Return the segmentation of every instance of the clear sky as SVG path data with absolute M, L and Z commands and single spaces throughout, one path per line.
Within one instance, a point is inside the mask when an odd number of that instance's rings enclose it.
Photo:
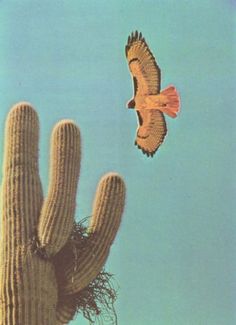
M 80 127 L 82 135 L 82 166 L 78 196 L 77 218 L 82 218 L 89 215 L 96 185 L 101 175 L 108 171 L 117 171 L 124 177 L 127 187 L 127 199 L 123 222 L 107 263 L 107 270 L 114 273 L 120 288 L 116 305 L 119 325 L 231 325 L 236 324 L 236 269 L 235 172 L 235 108 L 236 94 L 235 1 L 231 0 L 178 0 L 120 0 L 20 1 L 2 0 L 0 4 L 0 124 L 1 135 L 0 148 L 2 162 L 4 120 L 9 109 L 17 101 L 26 100 L 32 103 L 37 110 L 41 124 L 40 157 L 41 175 L 45 192 L 47 188 L 49 137 L 53 126 L 59 119 L 68 118 L 75 120 Z M 125 109 L 125 104 L 132 95 L 133 89 L 124 54 L 124 47 L 129 33 L 137 29 L 142 32 L 156 57 L 162 71 L 162 88 L 174 83 L 181 94 L 182 110 L 177 120 L 167 117 L 168 136 L 154 158 L 147 158 L 133 145 L 136 127 L 135 111 Z M 79 317 L 70 323 L 84 325 L 89 323 Z

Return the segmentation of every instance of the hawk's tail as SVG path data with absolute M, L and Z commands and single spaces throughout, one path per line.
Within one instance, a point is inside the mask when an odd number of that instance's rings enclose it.
M 180 110 L 180 98 L 178 93 L 175 87 L 174 86 L 170 86 L 161 91 L 160 95 L 164 95 L 165 97 L 165 98 L 164 102 L 165 106 L 161 106 L 161 108 L 160 110 L 164 113 L 165 113 L 171 117 L 174 118 L 178 115 L 177 114 Z

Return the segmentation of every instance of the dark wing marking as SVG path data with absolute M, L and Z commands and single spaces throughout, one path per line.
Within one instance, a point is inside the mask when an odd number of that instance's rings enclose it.
M 160 88 L 161 72 L 159 67 L 156 62 L 154 57 L 146 42 L 141 33 L 140 33 L 136 32 L 131 34 L 128 38 L 127 44 L 125 48 L 126 55 L 131 73 L 134 79 L 135 76 L 137 82 L 134 86 L 135 90 L 135 94 L 140 95 L 154 95 L 160 93 Z
M 139 126 L 137 132 L 135 143 L 142 152 L 148 156 L 153 156 L 154 154 L 162 143 L 167 133 L 167 129 L 165 119 L 163 113 L 158 110 L 141 110 L 137 112 Z
M 143 122 L 142 116 L 140 112 L 141 111 L 137 111 L 136 110 L 139 124 L 139 126 L 142 126 Z
M 136 77 L 133 77 L 133 81 L 134 91 L 134 95 L 135 97 L 137 92 L 138 86 L 138 82 Z

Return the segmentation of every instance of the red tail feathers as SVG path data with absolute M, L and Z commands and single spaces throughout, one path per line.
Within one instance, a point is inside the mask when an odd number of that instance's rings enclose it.
M 165 102 L 165 106 L 162 106 L 161 109 L 162 112 L 165 113 L 171 117 L 174 118 L 178 115 L 177 114 L 180 110 L 180 98 L 178 93 L 175 87 L 174 86 L 170 86 L 161 91 L 160 95 L 164 95 L 166 98 Z

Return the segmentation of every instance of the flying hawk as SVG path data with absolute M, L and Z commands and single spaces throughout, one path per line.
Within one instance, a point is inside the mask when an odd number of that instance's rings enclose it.
M 170 86 L 160 92 L 161 74 L 160 69 L 142 34 L 137 31 L 129 36 L 127 44 L 125 48 L 126 55 L 128 62 L 129 69 L 133 78 L 134 92 L 133 98 L 127 103 L 127 108 L 135 109 L 137 113 L 139 126 L 137 130 L 135 144 L 140 149 L 148 156 L 153 156 L 163 141 L 167 132 L 167 130 L 164 113 L 173 118 L 175 118 L 180 109 L 180 101 L 178 93 L 174 86 Z

